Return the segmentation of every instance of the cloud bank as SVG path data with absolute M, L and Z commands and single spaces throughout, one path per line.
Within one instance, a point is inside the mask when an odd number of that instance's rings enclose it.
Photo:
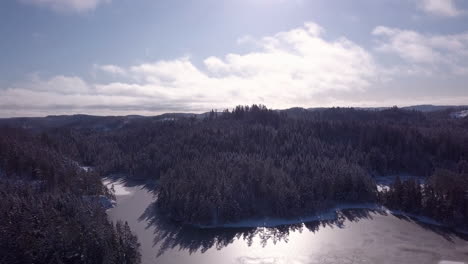
M 468 32 L 457 34 L 445 35 L 423 34 L 415 31 L 379 26 L 374 29 L 373 35 L 379 37 L 377 50 L 386 53 L 395 54 L 409 64 L 418 65 L 434 72 L 446 72 L 463 75 L 468 73 Z
M 16 84 L 0 92 L 0 106 L 8 115 L 41 115 L 45 112 L 96 112 L 110 114 L 135 113 L 146 114 L 174 111 L 204 111 L 214 108 L 222 109 L 240 104 L 262 103 L 275 108 L 282 108 L 296 106 L 309 106 L 320 101 L 321 94 L 332 91 L 363 91 L 371 85 L 376 77 L 378 69 L 371 54 L 361 47 L 344 37 L 329 41 L 324 38 L 325 30 L 315 23 L 307 23 L 301 27 L 256 40 L 257 47 L 254 51 L 244 54 L 228 54 L 223 57 L 212 56 L 205 59 L 201 66 L 197 66 L 187 57 L 141 64 L 125 67 L 114 65 L 93 65 L 96 74 L 116 75 L 123 81 L 103 83 L 87 82 L 77 76 L 56 76 L 45 80 L 36 76 L 25 82 Z

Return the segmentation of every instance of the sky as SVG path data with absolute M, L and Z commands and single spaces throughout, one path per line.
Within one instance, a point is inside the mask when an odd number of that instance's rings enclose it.
M 0 117 L 61 115 L 66 114 L 125 115 L 133 114 L 152 115 L 170 112 L 204 112 L 213 109 L 221 110 L 239 105 L 262 104 L 274 109 L 343 106 L 363 107 L 426 104 L 453 105 L 468 104 L 468 1 L 461 0 L 192 0 L 1 0 L 0 5 Z

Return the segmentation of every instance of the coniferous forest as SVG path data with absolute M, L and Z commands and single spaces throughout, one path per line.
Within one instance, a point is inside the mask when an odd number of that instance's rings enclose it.
M 29 263 L 140 263 L 139 244 L 126 223 L 118 222 L 114 224 L 108 221 L 104 208 L 99 202 L 99 197 L 113 196 L 102 184 L 99 176 L 93 172 L 87 172 L 56 150 L 41 136 L 22 129 L 8 128 L 0 128 L 0 263 L 18 264 Z
M 109 194 L 99 181 L 101 176 L 120 175 L 131 180 L 150 180 L 156 182 L 156 208 L 170 219 L 179 223 L 208 225 L 227 223 L 263 216 L 285 218 L 291 218 L 314 214 L 338 204 L 347 203 L 378 203 L 391 209 L 430 217 L 453 227 L 468 227 L 468 118 L 452 118 L 450 109 L 428 112 L 396 108 L 378 109 L 331 108 L 308 110 L 297 108 L 279 111 L 271 110 L 263 106 L 252 105 L 219 112 L 214 111 L 201 115 L 179 114 L 150 117 L 131 116 L 123 117 L 61 116 L 1 120 L 0 155 L 1 189 L 2 201 L 0 205 L 1 237 L 12 237 L 1 242 L 0 250 L 11 254 L 1 254 L 10 264 L 32 259 L 41 264 L 56 258 L 68 263 L 78 263 L 81 259 L 104 260 L 90 263 L 136 263 L 138 259 L 138 243 L 125 223 L 112 224 L 107 221 L 104 209 L 91 200 L 82 198 Z M 394 183 L 381 191 L 376 188 L 376 179 L 381 176 L 401 174 L 414 175 L 425 179 L 424 184 L 415 179 L 403 180 L 396 176 Z M 91 172 L 81 171 L 77 164 L 93 167 Z M 24 239 L 35 242 L 31 245 L 23 244 Z

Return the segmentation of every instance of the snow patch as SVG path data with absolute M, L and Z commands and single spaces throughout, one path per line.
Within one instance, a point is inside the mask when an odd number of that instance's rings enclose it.
M 451 117 L 454 118 L 464 118 L 468 116 L 468 110 L 464 110 L 460 111 L 451 113 Z
M 121 180 L 117 180 L 104 179 L 103 182 L 104 186 L 105 186 L 115 194 L 113 195 L 120 196 L 130 195 L 131 193 L 128 188 L 126 188 L 123 181 Z
M 387 191 L 391 188 L 390 187 L 394 182 L 397 176 L 399 176 L 401 181 L 404 182 L 413 179 L 419 182 L 421 187 L 422 187 L 426 184 L 427 180 L 425 177 L 406 174 L 399 174 L 397 175 L 378 176 L 374 178 L 376 183 L 377 191 L 381 192 L 383 191 Z
M 92 167 L 88 166 L 79 166 L 80 168 L 86 172 L 88 172 L 92 170 Z
M 166 117 L 161 119 L 158 121 L 165 122 L 172 121 L 176 121 L 176 118 L 170 117 Z

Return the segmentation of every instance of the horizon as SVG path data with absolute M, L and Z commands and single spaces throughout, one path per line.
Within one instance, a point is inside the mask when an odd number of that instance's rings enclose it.
M 422 104 L 416 105 L 405 105 L 397 106 L 399 105 L 387 106 L 364 107 L 354 106 L 341 106 L 319 107 L 293 107 L 278 109 L 269 108 L 266 106 L 268 110 L 277 111 L 285 111 L 298 108 L 303 110 L 312 111 L 324 109 L 345 108 L 345 109 L 370 110 L 383 110 L 390 109 L 396 106 L 398 109 L 413 110 L 423 112 L 427 112 L 444 111 L 450 109 L 456 110 L 468 108 L 468 104 L 466 105 L 444 105 Z M 33 116 L 20 116 L 0 117 L 0 119 L 32 118 L 64 117 L 77 116 L 107 117 L 129 117 L 133 116 L 138 117 L 158 117 L 158 116 L 175 114 L 200 115 L 207 114 L 213 111 L 216 113 L 222 113 L 226 110 L 233 111 L 235 107 L 220 109 L 211 109 L 207 111 L 195 112 L 166 112 L 155 114 L 137 114 L 115 115 L 85 114 L 87 113 L 58 114 L 54 114 Z M 419 107 L 426 107 L 443 108 L 441 109 L 423 110 L 415 109 Z M 244 105 L 237 105 L 240 106 L 246 106 Z M 259 104 L 260 107 L 262 104 Z

